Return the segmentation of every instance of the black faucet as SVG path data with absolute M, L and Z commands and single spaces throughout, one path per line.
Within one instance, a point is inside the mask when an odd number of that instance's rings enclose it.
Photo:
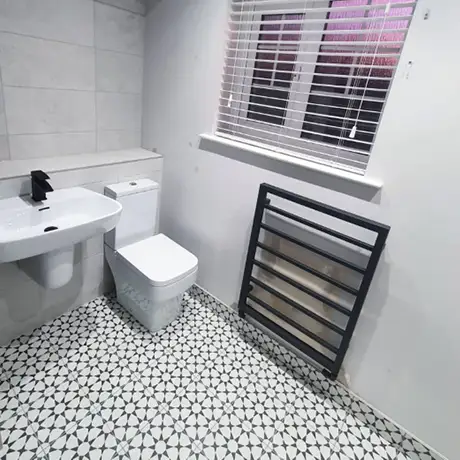
M 53 190 L 52 186 L 46 180 L 50 178 L 46 173 L 40 170 L 31 171 L 30 176 L 31 174 L 32 196 L 32 200 L 36 202 L 43 201 L 47 199 L 46 194 L 48 192 L 52 192 Z

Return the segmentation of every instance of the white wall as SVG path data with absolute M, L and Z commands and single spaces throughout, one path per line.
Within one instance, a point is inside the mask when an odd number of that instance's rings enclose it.
M 144 18 L 145 6 L 142 0 L 108 0 L 101 2 L 90 0 L 0 0 L 0 161 L 75 154 L 140 146 L 141 130 Z
M 161 221 L 162 230 L 197 255 L 200 262 L 199 283 L 227 304 L 233 304 L 238 296 L 248 238 L 258 186 L 262 182 L 268 182 L 367 216 L 379 218 L 392 226 L 389 241 L 345 362 L 353 390 L 416 435 L 450 458 L 457 458 L 459 453 L 460 399 L 458 389 L 460 378 L 460 312 L 458 283 L 460 244 L 458 239 L 460 188 L 458 173 L 460 165 L 456 135 L 460 118 L 460 86 L 458 82 L 458 23 L 460 4 L 455 0 L 421 0 L 379 132 L 368 173 L 385 181 L 383 191 L 373 204 L 248 164 L 197 149 L 199 133 L 211 132 L 217 108 L 224 54 L 227 7 L 226 2 L 213 0 L 167 0 L 156 4 L 147 16 L 143 147 L 156 147 L 165 157 L 165 167 Z M 415 64 L 407 77 L 406 65 L 410 59 Z M 426 8 L 431 8 L 430 20 L 422 19 Z

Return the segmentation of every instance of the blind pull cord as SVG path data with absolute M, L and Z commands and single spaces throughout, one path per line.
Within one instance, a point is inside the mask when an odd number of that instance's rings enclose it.
M 366 90 L 367 90 L 370 78 L 372 71 L 372 67 L 369 72 L 362 98 L 359 108 L 355 123 L 350 132 L 349 138 L 354 139 L 356 135 L 357 129 L 357 123 L 360 116 L 361 111 Z M 380 32 L 380 35 L 378 39 L 378 44 L 380 44 L 382 38 L 384 27 L 392 6 L 392 1 L 390 0 L 389 1 L 386 6 L 383 18 L 382 19 L 382 28 Z M 372 64 L 373 65 L 377 56 L 377 47 L 375 48 Z
M 349 138 L 354 139 L 356 135 L 357 129 L 357 125 L 355 122 L 355 124 L 352 128 L 349 135 Z

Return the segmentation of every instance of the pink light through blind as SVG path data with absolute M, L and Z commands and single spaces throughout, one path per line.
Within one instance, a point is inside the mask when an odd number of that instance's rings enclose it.
M 333 42 L 365 42 L 360 48 L 352 52 L 358 57 L 358 65 L 370 65 L 383 67 L 388 65 L 388 69 L 357 69 L 357 75 L 369 74 L 370 77 L 391 77 L 393 73 L 393 68 L 397 65 L 398 57 L 379 57 L 378 53 L 399 53 L 402 46 L 399 42 L 403 42 L 405 38 L 405 31 L 410 23 L 408 19 L 391 19 L 412 15 L 413 7 L 390 7 L 387 14 L 384 9 L 345 11 L 331 12 L 328 19 L 343 19 L 356 18 L 356 22 L 338 23 L 328 23 L 323 38 L 325 44 L 321 46 L 321 51 L 331 50 L 331 46 L 338 52 L 342 51 L 349 54 L 351 50 L 347 50 L 342 46 L 334 47 Z M 336 0 L 331 2 L 331 8 L 373 5 L 387 5 L 395 2 L 390 0 Z M 354 58 L 337 56 L 333 57 L 324 56 L 320 61 L 326 63 L 351 64 Z M 398 0 L 398 3 L 408 3 L 413 0 Z M 328 30 L 336 32 L 343 30 L 343 34 L 338 33 L 328 34 Z M 382 44 L 377 46 L 371 42 L 381 42 Z M 338 68 L 338 74 L 346 69 Z M 365 17 L 367 21 L 362 21 Z
M 390 7 L 386 20 L 384 20 L 385 13 L 384 9 L 371 10 L 367 11 L 363 10 L 339 12 L 331 12 L 329 18 L 334 19 L 356 18 L 357 22 L 349 22 L 344 24 L 338 23 L 327 24 L 324 40 L 328 42 L 337 41 L 375 41 L 379 40 L 391 42 L 392 41 L 404 41 L 404 32 L 390 31 L 381 33 L 381 29 L 407 29 L 409 20 L 401 20 L 389 19 L 392 17 L 411 16 L 413 7 Z M 347 7 L 354 6 L 365 6 L 369 4 L 369 0 L 337 0 L 332 2 L 331 8 Z M 389 0 L 372 0 L 370 5 L 384 5 L 394 3 Z M 333 31 L 344 30 L 344 34 L 327 34 L 328 30 Z M 376 19 L 372 21 L 362 22 L 361 19 L 367 17 Z M 409 3 L 414 0 L 398 0 L 398 3 Z M 355 31 L 368 32 L 367 34 L 359 33 L 353 34 L 348 31 Z

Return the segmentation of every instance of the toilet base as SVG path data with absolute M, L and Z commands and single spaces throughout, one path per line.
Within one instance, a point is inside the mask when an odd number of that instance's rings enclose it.
M 116 286 L 117 294 L 117 301 L 135 318 L 145 327 L 151 332 L 156 332 L 164 328 L 180 315 L 182 308 L 181 302 L 184 294 L 182 293 L 170 299 L 160 302 L 153 302 L 144 296 L 134 287 L 128 283 L 123 282 Z

